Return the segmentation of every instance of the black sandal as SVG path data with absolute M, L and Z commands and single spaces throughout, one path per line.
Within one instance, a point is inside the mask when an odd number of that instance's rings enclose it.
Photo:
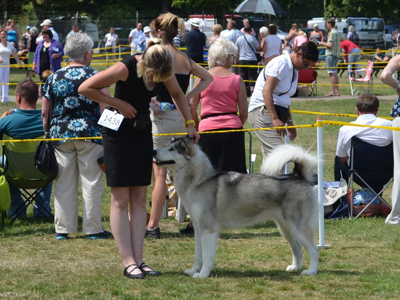
M 141 269 L 135 264 L 131 264 L 124 268 L 124 270 L 123 275 L 131 279 L 144 279 L 145 277 L 146 276 L 142 273 L 138 274 L 132 274 L 133 271 L 137 269 Z M 129 268 L 133 266 L 137 266 L 134 268 L 129 272 L 128 271 Z
M 157 271 L 154 271 L 153 269 L 143 262 L 142 262 L 139 267 L 139 268 L 142 272 L 144 275 L 159 276 L 161 275 L 161 272 Z M 145 270 L 145 268 L 148 268 L 152 270 Z

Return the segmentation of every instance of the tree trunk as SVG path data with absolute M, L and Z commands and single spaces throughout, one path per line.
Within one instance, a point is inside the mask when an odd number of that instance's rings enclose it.
M 217 21 L 218 24 L 222 25 L 223 28 L 227 27 L 226 26 L 225 9 L 225 5 L 217 5 L 215 8 L 214 17 Z
M 8 18 L 9 1 L 10 0 L 2 0 L 2 11 L 4 19 L 4 23 L 2 24 L 6 24 L 6 22 Z

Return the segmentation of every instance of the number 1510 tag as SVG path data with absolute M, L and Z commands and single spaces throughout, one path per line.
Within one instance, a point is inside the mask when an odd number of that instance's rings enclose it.
M 123 115 L 105 108 L 98 122 L 98 124 L 116 131 L 118 131 L 119 128 L 124 118 Z

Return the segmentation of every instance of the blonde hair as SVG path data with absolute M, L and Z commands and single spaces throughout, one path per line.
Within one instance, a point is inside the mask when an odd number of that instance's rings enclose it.
M 181 33 L 185 33 L 185 25 L 183 21 L 177 16 L 173 14 L 168 12 L 160 15 L 150 23 L 150 27 L 152 31 L 155 30 L 160 30 L 163 32 L 163 36 L 165 36 L 167 41 L 171 44 L 173 45 L 174 44 L 173 40 L 178 34 L 180 30 Z
M 164 46 L 160 45 L 161 39 L 150 39 L 148 43 L 148 47 L 144 53 L 141 59 L 137 65 L 137 74 L 139 78 L 143 77 L 143 79 L 146 84 L 151 81 L 154 82 L 163 82 L 169 79 L 173 74 L 172 57 L 168 49 Z
M 299 30 L 298 33 L 298 35 L 300 35 L 304 37 L 308 36 L 306 34 L 306 33 L 301 30 Z
M 215 24 L 212 28 L 213 32 L 219 35 L 223 29 L 221 25 L 219 24 Z

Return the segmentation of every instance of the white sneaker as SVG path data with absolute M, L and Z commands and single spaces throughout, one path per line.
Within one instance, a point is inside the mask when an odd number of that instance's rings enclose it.
M 3 98 L 1 102 L 4 103 L 10 102 L 9 98 Z

